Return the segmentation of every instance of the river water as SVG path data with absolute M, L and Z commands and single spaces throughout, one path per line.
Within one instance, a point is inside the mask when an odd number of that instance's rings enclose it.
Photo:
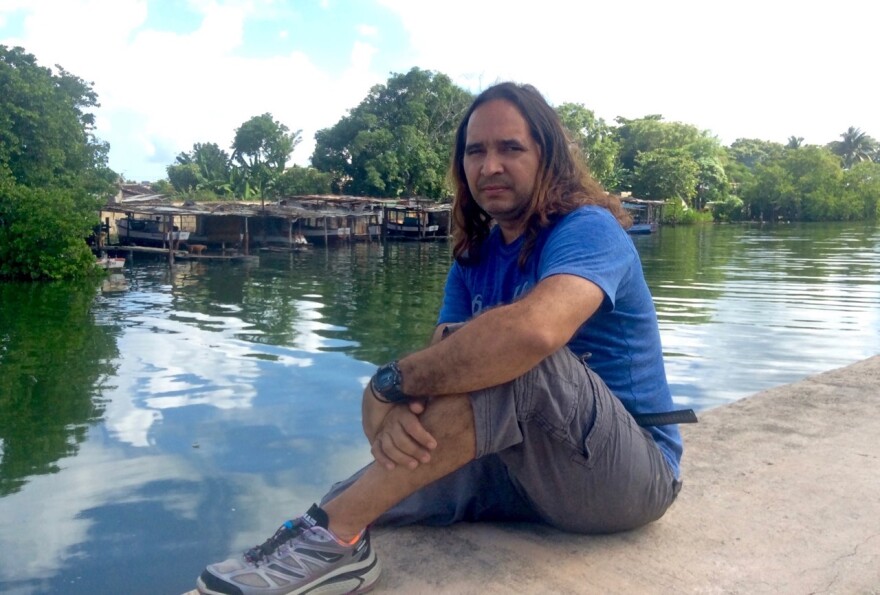
M 377 365 L 423 345 L 432 330 L 450 257 L 448 244 L 377 244 L 373 243 L 262 257 L 254 263 L 179 263 L 171 269 L 162 262 L 136 259 L 119 278 L 101 284 L 0 284 L 0 592 L 20 594 L 53 593 L 180 593 L 190 588 L 204 564 L 263 541 L 286 518 L 299 514 L 330 485 L 370 460 L 359 422 L 359 392 Z M 876 226 L 824 224 L 776 226 L 708 226 L 665 228 L 655 235 L 634 237 L 657 305 L 669 379 L 678 405 L 704 410 L 880 353 L 880 230 Z

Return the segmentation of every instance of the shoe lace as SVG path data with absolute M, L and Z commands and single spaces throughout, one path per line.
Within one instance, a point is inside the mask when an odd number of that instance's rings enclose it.
M 292 521 L 288 520 L 274 534 L 262 544 L 254 547 L 244 553 L 244 557 L 247 562 L 257 565 L 281 546 L 303 533 L 307 527 L 298 521 Z

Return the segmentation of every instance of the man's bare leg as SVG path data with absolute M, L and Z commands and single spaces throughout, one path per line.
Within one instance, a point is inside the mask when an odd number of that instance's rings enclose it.
M 379 464 L 372 464 L 356 482 L 322 507 L 328 513 L 330 530 L 341 539 L 348 540 L 353 538 L 364 528 L 397 503 L 418 490 L 464 466 L 475 458 L 476 444 L 473 413 L 470 398 L 466 395 L 440 397 L 434 400 L 420 418 L 422 425 L 437 439 L 437 446 L 431 453 L 431 460 L 412 469 L 400 464 L 390 470 Z

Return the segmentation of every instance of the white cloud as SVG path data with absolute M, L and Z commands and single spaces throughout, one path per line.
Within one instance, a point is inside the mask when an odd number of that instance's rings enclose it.
M 832 5 L 748 0 L 732 5 L 685 0 L 658 3 L 650 0 L 572 3 L 561 0 L 544 0 L 536 11 L 501 0 L 484 1 L 448 0 L 442 10 L 429 10 L 424 4 L 398 0 L 379 0 L 400 16 L 414 49 L 413 60 L 422 67 L 441 71 L 476 91 L 504 79 L 533 83 L 554 103 L 573 101 L 583 103 L 609 121 L 618 116 L 639 117 L 652 112 L 714 130 L 727 143 L 742 135 L 783 141 L 791 133 L 806 137 L 807 142 L 830 142 L 852 122 L 880 136 L 880 117 L 872 105 L 879 84 L 867 73 L 872 71 L 874 29 L 880 10 L 874 2 L 847 0 Z
M 4 547 L 0 549 L 0 565 L 4 570 L 4 579 L 10 582 L 53 576 L 70 556 L 75 555 L 71 548 L 86 541 L 93 521 L 82 512 L 110 502 L 116 504 L 138 498 L 137 489 L 151 481 L 182 477 L 197 478 L 199 473 L 177 457 L 155 456 L 137 458 L 137 465 L 117 450 L 102 448 L 91 441 L 82 445 L 76 457 L 65 459 L 65 468 L 59 473 L 32 477 L 22 491 L 0 499 L 0 532 L 3 536 Z M 185 518 L 195 519 L 198 502 L 193 499 L 169 499 L 164 497 L 157 500 L 162 506 Z
M 363 43 L 354 44 L 351 67 L 340 73 L 323 72 L 303 53 L 293 52 L 268 58 L 245 58 L 240 55 L 244 23 L 256 10 L 251 3 L 220 4 L 204 0 L 190 4 L 202 13 L 203 20 L 197 30 L 184 34 L 146 29 L 147 3 L 141 0 L 68 0 L 64 2 L 37 2 L 28 6 L 24 38 L 17 41 L 45 65 L 59 63 L 67 70 L 89 81 L 94 81 L 102 106 L 97 115 L 99 137 L 111 143 L 111 168 L 121 156 L 117 149 L 129 144 L 156 162 L 152 177 L 160 177 L 178 152 L 190 149 L 195 142 L 215 142 L 228 150 L 236 128 L 252 116 L 267 112 L 294 130 L 302 128 L 304 141 L 292 156 L 297 163 L 306 164 L 314 147 L 313 134 L 320 128 L 333 125 L 347 109 L 357 104 L 379 77 L 369 71 L 375 48 Z M 144 177 L 143 173 L 122 171 L 127 175 Z M 142 157 L 133 156 L 132 164 Z
M 361 24 L 357 26 L 357 32 L 361 35 L 367 37 L 377 37 L 379 33 L 377 27 L 365 24 Z
M 331 72 L 318 65 L 324 46 L 262 58 L 248 57 L 244 47 L 244 24 L 265 20 L 270 12 L 279 23 L 295 14 L 279 5 L 250 0 L 192 0 L 188 6 L 203 18 L 196 29 L 185 33 L 147 29 L 148 12 L 161 4 L 137 0 L 0 0 L 0 14 L 27 11 L 22 39 L 1 41 L 23 46 L 45 65 L 57 64 L 94 84 L 103 106 L 98 114 L 98 135 L 111 143 L 111 165 L 131 177 L 160 177 L 175 155 L 198 142 L 215 142 L 228 150 L 236 128 L 249 118 L 267 111 L 293 130 L 302 129 L 303 141 L 292 156 L 295 163 L 306 164 L 314 148 L 314 132 L 331 125 L 362 100 L 372 85 L 386 81 L 387 71 L 373 72 L 379 57 L 402 73 L 412 65 L 443 72 L 473 91 L 506 79 L 534 83 L 552 103 L 581 102 L 606 120 L 656 113 L 714 131 L 725 143 L 741 136 L 783 141 L 790 135 L 804 136 L 807 143 L 827 143 L 852 124 L 880 137 L 880 113 L 874 108 L 880 84 L 873 76 L 874 37 L 880 5 L 866 0 L 840 0 L 832 5 L 746 0 L 731 6 L 692 0 L 622 0 L 616 3 L 545 0 L 538 7 L 504 0 L 448 0 L 442 4 L 401 0 L 377 0 L 400 18 L 401 32 L 382 27 L 383 41 L 406 34 L 405 55 L 379 56 L 378 29 L 365 23 L 331 43 L 350 48 L 347 67 Z M 124 170 L 141 166 L 145 158 L 154 161 L 150 172 Z

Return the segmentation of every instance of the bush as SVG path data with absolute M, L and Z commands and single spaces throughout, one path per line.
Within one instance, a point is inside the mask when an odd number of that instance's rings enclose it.
M 712 219 L 717 222 L 723 222 L 740 221 L 743 217 L 743 202 L 739 197 L 731 195 L 727 197 L 723 200 L 712 203 L 711 208 Z
M 7 177 L 5 183 L 0 182 L 0 278 L 45 279 L 79 278 L 100 273 L 99 269 L 94 266 L 95 258 L 85 241 L 97 220 L 98 201 L 83 193 L 66 189 L 35 189 L 13 184 Z

